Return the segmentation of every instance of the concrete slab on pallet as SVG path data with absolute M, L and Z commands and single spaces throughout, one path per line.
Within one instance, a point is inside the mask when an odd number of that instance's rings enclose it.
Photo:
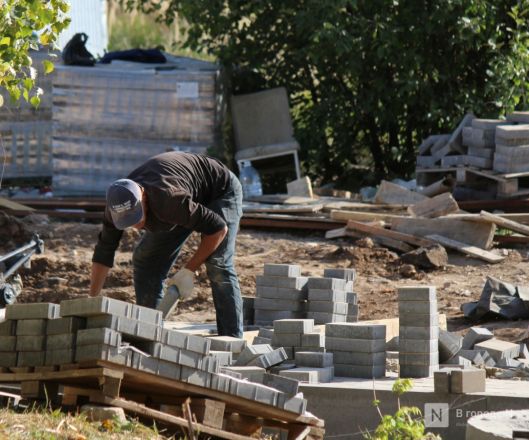
M 297 277 L 301 276 L 301 268 L 299 265 L 279 264 L 265 264 L 264 267 L 264 273 L 263 271 L 264 276 L 269 276 L 290 277 Z
M 13 351 L 8 351 L 10 352 L 0 352 L 0 367 L 6 368 L 11 367 L 16 367 L 17 365 L 17 352 Z
M 76 333 L 65 333 L 67 334 L 53 335 L 47 335 L 46 348 L 48 350 L 54 350 L 71 349 L 75 348 L 77 335 Z
M 61 318 L 55 319 L 47 321 L 46 334 L 51 335 L 71 333 L 75 333 L 79 330 L 84 329 L 86 325 L 86 319 L 72 316 L 73 317 Z
M 61 349 L 47 349 L 45 356 L 45 361 L 44 365 L 49 366 L 62 365 L 70 363 L 74 363 L 75 359 L 75 349 L 71 348 L 65 348 Z
M 95 316 L 89 316 L 86 323 L 87 329 L 105 327 L 122 333 L 122 339 L 125 341 L 131 340 L 154 341 L 160 341 L 163 330 L 161 326 L 131 319 L 126 317 L 106 314 L 102 314 Z
M 211 349 L 211 340 L 207 338 L 180 331 L 168 329 L 163 329 L 162 333 L 161 342 L 170 346 L 195 352 L 201 354 L 208 355 Z M 224 350 L 215 350 L 218 351 L 226 351 Z
M 46 336 L 17 336 L 16 346 L 16 350 L 20 352 L 34 352 L 41 351 L 45 350 L 46 346 Z
M 88 345 L 103 344 L 111 346 L 118 347 L 122 344 L 122 337 L 121 333 L 110 328 L 100 328 L 94 328 L 77 331 L 77 338 L 76 342 L 78 346 Z
M 24 351 L 18 352 L 17 359 L 17 367 L 30 367 L 43 366 L 45 363 L 45 357 L 46 351 Z
M 15 320 L 6 320 L 2 322 L 0 322 L 0 336 L 12 336 L 16 335 L 16 327 L 17 321 Z
M 131 361 L 131 351 L 103 344 L 95 344 L 91 345 L 84 345 L 82 350 L 76 350 L 75 357 L 75 361 L 78 362 L 100 360 L 104 360 L 122 365 L 128 366 Z
M 22 303 L 20 304 L 10 304 L 6 306 L 5 319 L 8 320 L 41 319 L 54 319 L 59 317 L 60 307 L 59 305 L 50 303 Z
M 17 321 L 16 332 L 17 336 L 41 336 L 46 334 L 47 319 L 25 319 Z

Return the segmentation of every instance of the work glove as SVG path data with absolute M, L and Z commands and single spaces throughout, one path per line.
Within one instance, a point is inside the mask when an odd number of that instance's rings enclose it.
M 175 275 L 168 280 L 167 285 L 168 287 L 175 286 L 178 290 L 180 294 L 180 298 L 187 299 L 191 297 L 193 293 L 194 285 L 194 273 L 188 269 L 184 268 L 179 270 Z

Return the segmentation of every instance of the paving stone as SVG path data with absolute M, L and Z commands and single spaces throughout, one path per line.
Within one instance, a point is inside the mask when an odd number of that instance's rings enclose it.
M 212 374 L 211 379 L 211 388 L 225 393 L 229 393 L 231 385 L 233 378 L 228 375 L 220 373 Z
M 486 386 L 486 371 L 481 369 L 465 369 L 463 370 L 453 370 L 450 374 L 450 389 L 452 393 L 464 394 L 478 392 L 485 392 Z
M 249 382 L 241 381 L 235 379 L 231 382 L 230 393 L 251 400 L 269 405 L 276 406 L 281 393 L 275 389 L 259 384 Z
M 294 355 L 298 352 L 310 352 L 321 353 L 325 353 L 326 351 L 325 347 L 293 347 Z
M 437 314 L 437 301 L 399 301 L 398 305 L 399 315 L 420 313 L 421 314 Z
M 274 336 L 280 333 L 292 334 L 295 333 L 299 334 L 314 333 L 314 321 L 310 319 L 283 319 L 274 321 Z
M 255 366 L 233 366 L 229 367 L 224 367 L 219 371 L 226 374 L 226 371 L 230 371 L 238 373 L 244 378 L 256 383 L 263 383 L 263 378 L 266 371 L 264 368 Z
M 118 347 L 122 344 L 122 337 L 120 333 L 110 328 L 90 328 L 92 329 L 79 330 L 77 334 L 77 338 L 76 342 L 78 346 L 88 345 L 103 344 L 111 346 Z
M 444 360 L 443 363 L 445 365 L 459 365 L 465 367 L 469 367 L 473 364 L 472 363 L 471 361 L 461 356 L 454 356 L 448 360 Z
M 208 355 L 210 350 L 212 350 L 211 345 L 211 340 L 207 338 L 195 335 L 193 335 L 183 332 L 174 330 L 164 329 L 162 332 L 161 342 L 167 345 L 175 347 L 206 355 Z M 228 350 L 222 350 L 214 349 L 217 351 L 230 351 Z
M 334 350 L 342 351 L 365 352 L 371 353 L 376 352 L 385 351 L 386 342 L 385 339 L 361 339 L 341 338 L 325 336 L 325 346 L 328 351 L 336 351 Z
M 333 278 L 344 279 L 347 281 L 355 281 L 356 277 L 356 273 L 355 269 L 351 268 L 324 268 L 324 278 Z
M 235 354 L 240 354 L 244 350 L 247 345 L 246 341 L 244 339 L 227 336 L 214 336 L 212 337 L 208 337 L 211 343 L 210 349 L 217 351 L 229 351 Z
M 402 337 L 404 339 L 438 339 L 439 335 L 439 327 L 437 326 L 420 327 L 412 326 L 399 326 L 399 337 Z
M 474 364 L 479 366 L 484 365 L 489 367 L 493 367 L 497 364 L 494 360 L 486 350 L 475 350 L 477 349 L 467 350 L 463 349 L 458 352 L 458 356 L 460 356 L 471 361 Z
M 488 130 L 487 129 L 495 130 L 496 127 L 502 125 L 507 125 L 511 123 L 510 121 L 499 119 L 488 119 L 476 118 L 472 120 L 472 128 Z M 518 122 L 520 121 L 515 121 Z
M 429 365 L 431 366 L 423 365 L 399 365 L 399 377 L 404 378 L 412 378 L 431 377 L 434 373 L 434 372 L 439 370 L 439 365 Z
M 496 142 L 507 145 L 523 145 L 529 143 L 529 125 L 523 124 L 518 125 L 512 125 L 498 126 L 496 129 Z
M 307 284 L 308 289 L 324 289 L 341 290 L 345 290 L 346 286 L 346 282 L 345 279 L 332 278 L 318 277 L 309 277 Z
M 303 319 L 305 316 L 305 312 L 299 312 L 287 310 L 265 310 L 255 309 L 255 325 L 264 325 L 268 326 L 273 325 L 273 321 L 277 320 L 288 319 Z
M 315 301 L 326 301 L 343 302 L 347 302 L 348 294 L 343 290 L 318 289 L 308 289 L 308 298 L 310 302 Z
M 310 301 L 308 304 L 308 310 L 311 312 L 317 312 L 326 313 L 341 314 L 346 315 L 348 312 L 348 304 L 344 302 L 320 301 Z
M 6 320 L 2 322 L 0 322 L 0 336 L 12 336 L 16 335 L 16 327 L 17 321 L 15 320 Z
M 450 393 L 450 374 L 452 370 L 444 368 L 440 370 L 433 373 L 434 377 L 434 393 L 443 393 L 447 394 Z
M 340 364 L 335 363 L 334 367 L 335 371 L 335 375 L 339 377 L 347 377 L 370 378 L 376 378 L 385 377 L 385 365 L 380 365 L 368 366 L 362 365 Z
M 200 386 L 207 388 L 211 386 L 211 380 L 212 374 L 208 372 L 191 368 L 189 367 L 181 366 L 180 380 L 184 382 Z
M 519 354 L 519 345 L 517 344 L 504 341 L 493 338 L 476 344 L 474 346 L 475 349 L 482 350 L 486 350 L 497 363 L 500 359 L 511 358 L 516 358 Z
M 358 304 L 358 294 L 354 292 L 346 292 L 346 302 L 350 304 Z
M 281 347 L 271 352 L 261 355 L 250 362 L 249 365 L 253 365 L 268 369 L 283 362 L 289 358 L 285 349 Z
M 139 352 L 133 351 L 130 357 L 130 366 L 135 369 L 145 372 L 153 374 L 157 373 L 160 360 L 156 358 L 149 356 Z M 119 349 L 113 348 L 116 353 Z
M 295 355 L 295 351 L 294 347 L 280 347 L 284 350 L 288 360 L 293 360 Z
M 75 357 L 75 361 L 78 362 L 100 360 L 104 360 L 122 365 L 128 366 L 131 361 L 131 350 L 122 349 L 103 344 L 94 344 L 92 345 L 85 345 L 80 349 L 76 350 Z
M 160 341 L 163 330 L 161 326 L 147 323 L 120 316 L 103 314 L 98 316 L 89 316 L 86 323 L 87 329 L 106 327 L 122 333 L 122 340 L 127 341 L 134 341 L 138 340 L 142 341 Z
M 47 335 L 53 335 L 70 333 L 74 333 L 86 327 L 86 319 L 72 316 L 72 317 L 53 319 L 47 321 L 46 332 Z
M 438 351 L 439 343 L 437 339 L 428 340 L 410 339 L 411 340 L 399 338 L 399 351 L 407 353 L 429 353 Z
M 524 364 L 523 363 L 515 359 L 509 358 L 503 358 L 505 359 L 500 359 L 500 360 L 496 365 L 497 367 L 502 368 L 515 368 L 519 367 Z
M 435 365 L 439 363 L 438 358 L 439 355 L 437 351 L 436 352 L 426 353 L 411 353 L 399 352 L 399 364 L 402 365 L 426 366 L 431 365 Z
M 284 362 L 280 364 L 272 367 L 270 369 L 270 373 L 275 374 L 279 374 L 280 371 L 288 370 L 289 369 L 296 368 L 296 364 L 293 362 Z
M 33 352 L 37 352 L 42 351 L 46 349 L 46 336 L 17 336 L 16 347 L 16 351 Z
M 252 342 L 252 345 L 255 345 L 272 344 L 272 339 L 262 337 L 258 336 L 255 336 Z
M 434 326 L 439 326 L 439 313 L 433 314 L 421 314 L 415 313 L 417 314 L 406 314 L 399 317 L 399 325 L 404 326 L 427 326 L 425 327 Z
M 398 288 L 398 301 L 436 301 L 436 290 L 435 286 L 407 286 Z
M 258 275 L 256 278 L 256 286 L 264 286 L 285 288 L 294 289 L 301 289 L 305 288 L 307 283 L 308 279 L 307 277 L 282 277 L 260 276 Z
M 358 304 L 354 304 L 348 303 L 347 306 L 347 315 L 350 316 L 354 317 L 358 317 L 359 311 L 359 306 Z
M 338 324 L 330 323 L 325 326 L 325 332 L 326 338 L 333 338 L 366 339 L 370 340 L 375 339 L 386 339 L 386 325 L 375 325 L 357 324 L 343 323 Z
M 124 425 L 127 421 L 123 408 L 110 407 L 106 406 L 94 405 L 83 405 L 81 408 L 81 413 L 85 415 L 89 421 L 94 422 L 102 422 L 106 420 L 115 420 Z
M 278 402 L 278 407 L 291 412 L 298 414 L 304 414 L 306 410 L 307 404 L 307 400 L 300 397 L 290 397 L 284 394 L 279 395 Z
M 275 347 L 286 347 L 301 346 L 301 334 L 293 333 L 275 333 L 272 339 L 272 345 Z
M 130 318 L 135 320 L 156 325 L 162 325 L 163 321 L 163 313 L 160 311 L 152 308 L 136 305 L 132 305 L 131 311 Z
M 87 317 L 101 315 L 113 315 L 128 318 L 133 317 L 133 304 L 111 298 L 100 296 L 95 297 L 83 298 L 62 301 L 60 315 L 62 317 L 74 316 Z
M 258 336 L 261 337 L 269 339 L 272 339 L 274 333 L 274 329 L 260 328 L 258 332 Z
M 314 367 L 316 368 L 329 367 L 333 365 L 333 353 L 314 352 L 302 351 L 295 353 L 295 361 L 297 366 L 302 367 Z
M 319 383 L 319 373 L 316 369 L 300 368 L 291 368 L 293 369 L 284 370 L 279 372 L 279 375 L 285 377 L 290 378 L 296 380 L 300 382 L 315 383 Z
M 519 342 L 520 349 L 519 358 L 528 359 L 529 359 L 529 350 L 526 343 L 522 342 L 520 344 Z
M 267 276 L 293 277 L 297 277 L 301 276 L 301 268 L 299 265 L 279 264 L 264 264 L 264 275 Z
M 357 352 L 337 351 L 332 352 L 334 358 L 334 362 L 338 364 L 346 364 L 367 366 L 380 365 L 386 365 L 386 352 L 384 351 L 373 353 L 361 353 Z
M 221 367 L 218 373 L 211 373 L 214 375 L 220 374 L 225 375 L 238 379 L 242 379 L 243 377 L 241 373 L 235 371 L 227 370 L 223 367 Z
M 20 304 L 10 304 L 6 306 L 5 319 L 8 320 L 42 319 L 54 319 L 59 317 L 60 305 L 49 303 L 29 303 Z
M 301 346 L 302 348 L 309 347 L 324 347 L 325 345 L 325 335 L 321 333 L 307 333 L 302 335 L 301 336 Z
M 210 351 L 210 356 L 217 360 L 219 366 L 228 366 L 232 365 L 233 361 L 233 355 L 231 352 L 225 351 Z
M 291 300 L 260 298 L 256 298 L 255 303 L 256 309 L 265 310 L 288 310 L 302 312 L 306 310 L 306 302 L 303 301 Z
M 342 314 L 319 312 L 310 311 L 306 313 L 308 318 L 313 319 L 315 323 L 321 325 L 326 324 L 332 322 L 346 322 L 348 315 Z
M 76 333 L 65 333 L 67 334 L 55 335 L 48 335 L 46 339 L 46 350 L 53 350 L 70 349 L 75 348 L 77 335 Z
M 347 315 L 346 320 L 347 323 L 357 323 L 359 321 L 359 317 L 354 315 Z
M 299 382 L 298 380 L 274 374 L 265 373 L 263 377 L 263 384 L 278 390 L 288 395 L 293 396 L 297 394 L 299 389 Z
M 45 357 L 46 351 L 19 351 L 17 358 L 17 367 L 30 367 L 43 366 L 45 362 Z
M 17 364 L 17 352 L 13 351 L 8 351 L 10 352 L 0 352 L 0 367 L 15 367 Z
M 62 365 L 75 362 L 75 350 L 72 348 L 65 348 L 63 349 L 57 349 L 53 350 L 47 349 L 45 356 L 45 361 L 44 365 L 49 366 Z
M 493 338 L 494 336 L 492 332 L 486 328 L 482 327 L 471 327 L 466 334 L 463 339 L 462 346 L 463 349 L 472 349 L 476 343 L 479 343 Z
M 5 352 L 16 351 L 17 336 L 3 336 L 1 337 L 0 338 L 0 352 Z
M 48 320 L 44 319 L 25 319 L 17 321 L 16 332 L 17 336 L 41 336 L 46 334 L 46 328 Z
M 457 354 L 461 350 L 463 338 L 458 335 L 444 330 L 440 330 L 439 333 L 438 348 L 439 346 L 439 356 L 440 362 L 444 362 L 446 360 L 451 358 Z
M 307 300 L 307 292 L 304 290 L 296 289 L 292 289 L 272 287 L 262 286 L 256 286 L 256 298 L 267 299 L 282 299 L 284 300 L 301 302 Z M 254 308 L 259 308 L 259 301 L 254 301 Z
M 253 360 L 259 356 L 273 351 L 272 346 L 267 344 L 260 345 L 254 345 L 246 346 L 243 351 L 239 355 L 235 364 L 237 366 L 242 366 L 247 365 Z

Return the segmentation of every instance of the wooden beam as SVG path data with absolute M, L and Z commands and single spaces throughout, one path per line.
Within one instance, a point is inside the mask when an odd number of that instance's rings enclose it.
M 394 219 L 399 218 L 407 218 L 407 216 L 383 213 L 365 212 L 352 211 L 333 210 L 331 213 L 331 220 L 341 221 L 345 223 L 349 220 L 364 222 L 373 221 L 383 221 L 388 222 Z
M 420 247 L 429 247 L 436 243 L 432 241 L 424 238 L 387 229 L 349 220 L 346 229 L 359 231 L 376 238 L 379 237 L 384 237 L 403 242 Z
M 11 210 L 27 211 L 31 213 L 31 212 L 35 211 L 34 209 L 28 206 L 14 201 L 6 198 L 0 197 L 0 207 L 3 208 Z
M 374 203 L 397 204 L 408 205 L 416 203 L 426 198 L 424 195 L 409 190 L 399 185 L 383 180 L 382 180 L 374 199 Z
M 459 241 L 453 240 L 443 236 L 433 234 L 426 237 L 430 239 L 436 241 L 442 245 L 449 248 L 456 250 L 465 254 L 485 261 L 491 263 L 498 263 L 503 261 L 504 257 L 499 256 L 495 254 L 482 249 Z
M 347 235 L 347 228 L 345 227 L 329 230 L 325 232 L 325 237 L 326 239 L 330 239 L 346 237 Z
M 448 214 L 457 212 L 459 211 L 459 207 L 457 203 L 450 193 L 445 192 L 432 198 L 426 199 L 408 207 L 408 213 L 414 217 L 433 218 L 440 217 Z
M 479 216 L 499 226 L 524 235 L 529 236 L 529 226 L 524 225 L 520 223 L 492 214 L 486 211 L 481 211 Z

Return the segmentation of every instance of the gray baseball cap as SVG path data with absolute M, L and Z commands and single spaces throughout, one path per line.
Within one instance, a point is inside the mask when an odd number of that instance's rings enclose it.
M 140 222 L 143 217 L 142 196 L 141 187 L 135 182 L 129 179 L 119 179 L 112 183 L 108 188 L 106 198 L 108 208 L 114 224 L 116 228 L 122 230 L 132 226 Z

